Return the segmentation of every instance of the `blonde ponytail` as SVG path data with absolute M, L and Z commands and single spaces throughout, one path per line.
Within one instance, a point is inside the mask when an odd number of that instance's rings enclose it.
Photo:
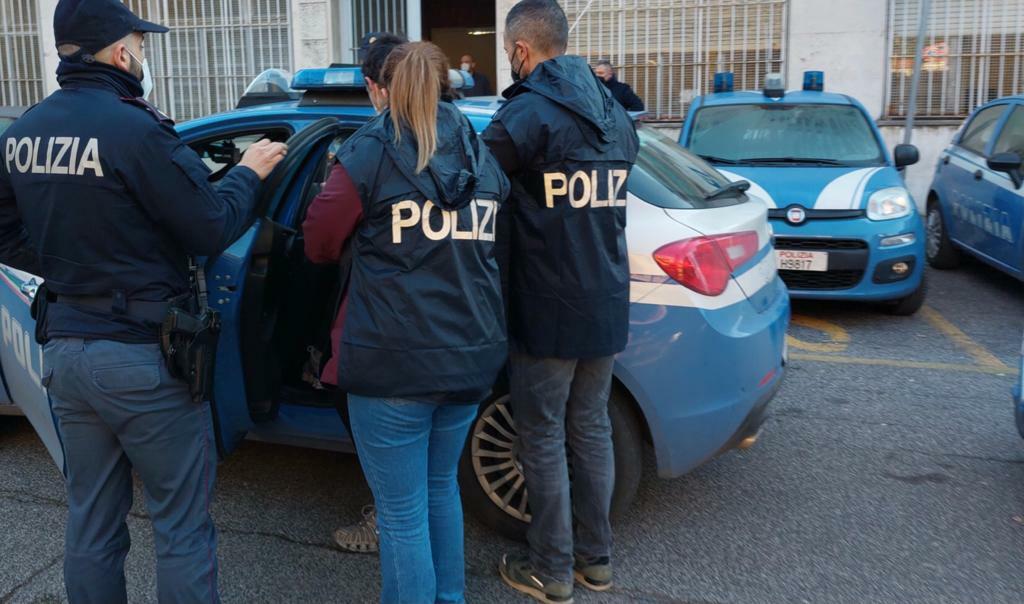
M 437 115 L 441 92 L 449 87 L 447 59 L 441 49 L 429 42 L 415 42 L 401 45 L 391 52 L 384 65 L 382 79 L 388 91 L 389 105 L 395 132 L 395 143 L 400 144 L 403 129 L 408 128 L 414 136 L 418 153 L 416 173 L 422 172 L 428 165 L 437 150 Z

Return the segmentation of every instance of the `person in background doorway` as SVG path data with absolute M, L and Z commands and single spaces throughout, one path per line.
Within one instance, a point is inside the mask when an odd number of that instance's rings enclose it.
M 613 96 L 627 111 L 638 112 L 645 110 L 644 102 L 633 90 L 630 85 L 620 81 L 616 77 L 615 72 L 612 65 L 609 61 L 605 60 L 597 63 L 594 69 L 595 75 L 602 80 Z
M 316 263 L 338 263 L 346 244 L 363 218 L 362 207 L 358 194 L 344 166 L 340 163 L 334 163 L 323 189 L 309 207 L 303 226 L 306 257 Z M 405 38 L 389 33 L 375 32 L 364 37 L 359 53 L 362 63 L 361 67 L 371 102 L 379 114 L 387 105 L 387 90 L 380 84 L 385 61 L 393 50 L 406 42 Z M 379 548 L 376 511 L 372 504 L 364 506 L 362 512 L 363 518 L 357 523 L 337 529 L 333 534 L 334 543 L 344 551 L 355 553 L 377 553 Z M 321 382 L 330 386 L 337 386 L 339 350 L 347 303 L 347 292 L 341 292 L 341 303 L 331 330 L 332 353 L 322 372 Z M 346 400 L 339 405 L 338 411 L 348 433 L 352 434 L 348 404 Z
M 477 70 L 477 65 L 473 56 L 466 54 L 461 57 L 460 64 L 460 69 L 468 72 L 473 75 L 474 81 L 474 86 L 462 92 L 465 97 L 470 97 L 489 96 L 494 94 L 493 89 L 489 80 L 485 75 Z

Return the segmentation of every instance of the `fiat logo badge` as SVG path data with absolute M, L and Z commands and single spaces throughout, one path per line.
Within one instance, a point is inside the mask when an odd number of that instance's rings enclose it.
M 786 212 L 786 218 L 789 223 L 796 225 L 804 223 L 807 217 L 806 211 L 802 207 L 796 206 L 790 206 Z

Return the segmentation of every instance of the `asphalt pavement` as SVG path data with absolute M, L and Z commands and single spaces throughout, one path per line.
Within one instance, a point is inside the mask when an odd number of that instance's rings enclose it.
M 1024 323 L 1024 285 L 973 262 L 957 272 L 929 273 L 931 289 L 925 311 L 909 318 L 890 317 L 873 308 L 851 304 L 797 303 L 790 347 L 791 364 L 761 441 L 749 451 L 729 453 L 678 480 L 658 480 L 650 466 L 633 508 L 617 526 L 616 587 L 604 595 L 577 592 L 577 602 L 719 603 L 802 602 L 944 602 L 1013 603 L 1024 601 L 1024 442 L 1015 431 L 1009 399 Z M 378 563 L 374 557 L 339 553 L 330 546 L 330 530 L 355 519 L 370 495 L 353 456 L 249 442 L 220 467 L 214 514 L 220 529 L 220 585 L 224 602 L 374 602 L 378 596 Z M 63 602 L 61 556 L 65 503 L 60 476 L 26 421 L 0 417 L 0 602 Z M 468 600 L 472 602 L 526 602 L 503 587 L 495 572 L 499 554 L 522 546 L 499 538 L 470 519 L 467 525 Z M 129 523 L 134 546 L 126 564 L 131 602 L 150 602 L 156 597 L 152 537 L 139 491 Z

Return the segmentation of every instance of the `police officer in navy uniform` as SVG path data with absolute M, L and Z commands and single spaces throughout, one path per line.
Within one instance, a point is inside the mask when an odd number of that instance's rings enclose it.
M 516 83 L 503 93 L 507 100 L 483 135 L 491 150 L 512 181 L 513 189 L 504 221 L 510 247 L 507 262 L 511 398 L 532 517 L 528 534 L 530 557 L 504 556 L 499 569 L 507 584 L 543 602 L 571 602 L 574 576 L 583 587 L 599 591 L 611 588 L 611 531 L 608 517 L 614 483 L 614 462 L 608 408 L 614 356 L 627 345 L 630 273 L 625 237 L 627 180 L 640 145 L 630 117 L 579 56 L 565 56 L 569 29 L 564 12 L 554 0 L 523 0 L 507 15 L 504 44 Z M 574 482 L 571 497 L 566 455 L 567 442 L 573 453 Z M 573 510 L 577 526 L 573 536 Z
M 172 122 L 143 99 L 153 86 L 145 55 L 144 34 L 167 32 L 167 28 L 139 19 L 118 0 L 60 0 L 55 12 L 54 32 L 61 61 L 57 72 L 60 89 L 30 110 L 0 137 L 0 262 L 43 276 L 47 291 L 39 337 L 45 341 L 43 377 L 65 451 L 68 504 L 64 573 L 69 602 L 126 602 L 124 563 L 131 542 L 125 520 L 132 505 L 132 471 L 140 476 L 153 526 L 157 558 L 158 599 L 162 602 L 217 602 L 216 532 L 209 513 L 217 459 L 210 406 L 193 402 L 186 384 L 170 375 L 157 339 L 171 301 L 189 293 L 189 256 L 216 255 L 250 225 L 260 183 L 287 152 L 283 143 L 256 142 L 215 189 L 208 181 L 209 169 L 176 135 Z

